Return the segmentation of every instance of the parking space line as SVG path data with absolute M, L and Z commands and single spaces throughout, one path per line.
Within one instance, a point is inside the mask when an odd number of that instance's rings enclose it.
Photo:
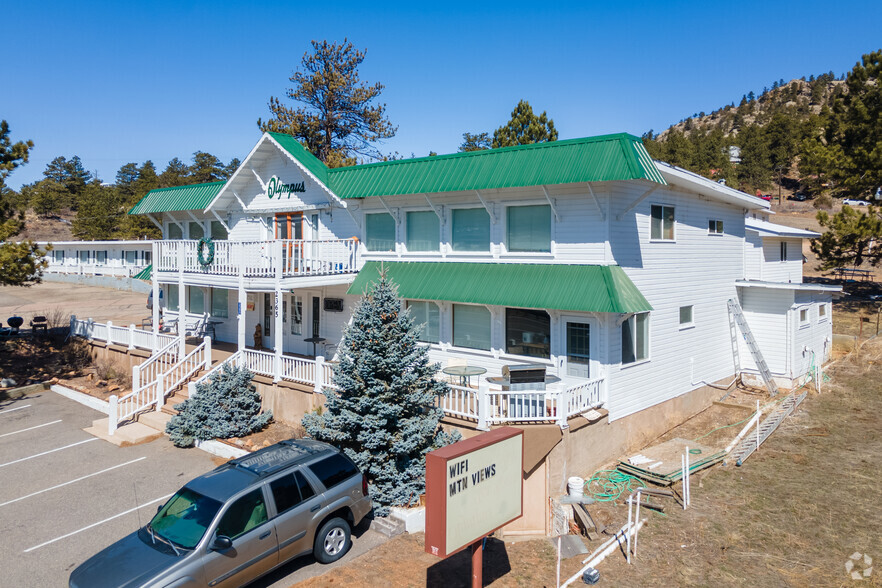
M 62 422 L 59 418 L 58 420 L 42 424 L 24 429 L 4 434 L 0 434 L 0 438 L 20 433 L 25 432 L 39 428 Z
M 28 404 L 23 406 L 5 410 L 1 411 L 0 410 L 0 415 L 30 407 L 32 405 Z
M 32 493 L 6 502 L 0 503 L 0 507 L 8 505 L 37 495 L 46 492 L 95 476 L 115 469 L 141 461 L 147 458 L 143 455 L 142 457 L 95 472 L 55 486 L 41 490 Z
M 18 459 L 7 463 L 0 464 L 0 468 L 18 463 L 35 458 L 72 447 L 86 443 L 99 440 L 97 437 L 95 437 L 58 448 L 50 450 L 31 456 L 23 458 Z
M 162 497 L 161 497 L 105 519 L 64 535 L 24 550 L 23 553 L 28 553 L 35 550 L 72 536 L 110 521 L 125 515 L 136 511 L 142 508 L 167 499 L 172 496 L 172 494 L 168 494 Z

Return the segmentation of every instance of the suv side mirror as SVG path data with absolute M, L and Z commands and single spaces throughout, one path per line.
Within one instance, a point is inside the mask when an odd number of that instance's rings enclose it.
M 217 535 L 211 544 L 209 548 L 214 551 L 224 551 L 232 547 L 232 540 L 228 536 L 222 535 Z

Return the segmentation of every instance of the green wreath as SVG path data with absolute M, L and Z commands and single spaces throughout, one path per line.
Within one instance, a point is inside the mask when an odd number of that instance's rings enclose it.
M 203 266 L 208 266 L 213 262 L 215 254 L 215 243 L 210 239 L 204 237 L 198 240 L 197 251 L 198 262 Z M 205 253 L 207 248 L 207 254 Z

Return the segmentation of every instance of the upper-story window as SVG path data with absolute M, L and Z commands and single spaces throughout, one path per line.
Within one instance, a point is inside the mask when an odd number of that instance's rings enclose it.
M 490 252 L 490 218 L 488 212 L 483 208 L 470 208 L 468 209 L 453 209 L 452 214 L 452 250 L 458 252 Z
M 224 240 L 228 239 L 228 231 L 221 222 L 217 221 L 211 221 L 210 227 L 211 229 L 211 240 Z
M 203 224 L 198 222 L 190 221 L 188 227 L 190 240 L 196 240 L 204 238 L 205 234 Z
M 674 224 L 675 218 L 675 210 L 673 206 L 655 205 L 651 205 L 651 240 L 675 240 Z
M 709 219 L 708 234 L 723 234 L 723 221 L 719 220 Z
M 408 301 L 407 305 L 415 324 L 422 325 L 422 331 L 419 337 L 419 341 L 430 343 L 438 343 L 440 339 L 440 316 L 439 307 L 434 302 L 428 301 Z
M 365 235 L 366 233 L 365 245 L 368 251 L 395 251 L 395 220 L 389 213 L 373 213 L 365 215 Z
M 780 244 L 780 260 L 783 261 L 787 261 L 787 242 L 785 241 L 781 241 Z
M 511 206 L 507 208 L 507 248 L 509 252 L 551 252 L 551 211 L 549 205 L 536 205 L 534 206 Z
M 181 226 L 173 222 L 168 225 L 168 230 L 167 234 L 169 240 L 179 240 L 183 239 L 183 234 Z
M 645 360 L 649 358 L 649 312 L 634 314 L 622 323 L 622 364 L 627 364 Z
M 440 225 L 438 217 L 433 211 L 413 211 L 406 214 L 406 246 L 408 251 L 415 252 L 436 252 L 440 251 Z

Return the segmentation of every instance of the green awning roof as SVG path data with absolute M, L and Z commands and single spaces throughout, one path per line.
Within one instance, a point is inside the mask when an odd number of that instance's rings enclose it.
M 214 182 L 151 190 L 130 210 L 128 214 L 143 214 L 173 211 L 204 210 L 219 192 L 225 183 L 224 181 Z
M 152 277 L 152 263 L 143 269 L 137 274 L 132 278 L 147 281 L 151 281 Z
M 347 199 L 377 196 L 434 193 L 590 182 L 615 181 L 640 179 L 666 185 L 665 180 L 646 151 L 640 138 L 625 133 L 419 158 L 391 161 L 329 169 L 292 137 L 276 133 L 269 133 L 277 143 L 321 180 L 338 197 Z
M 651 306 L 620 266 L 541 264 L 439 262 L 381 262 L 371 261 L 366 263 L 349 289 L 349 294 L 361 295 L 370 289 L 371 284 L 378 280 L 381 263 L 391 281 L 397 285 L 399 297 L 407 299 L 432 300 L 526 308 L 547 309 L 588 312 L 625 313 L 651 311 Z

